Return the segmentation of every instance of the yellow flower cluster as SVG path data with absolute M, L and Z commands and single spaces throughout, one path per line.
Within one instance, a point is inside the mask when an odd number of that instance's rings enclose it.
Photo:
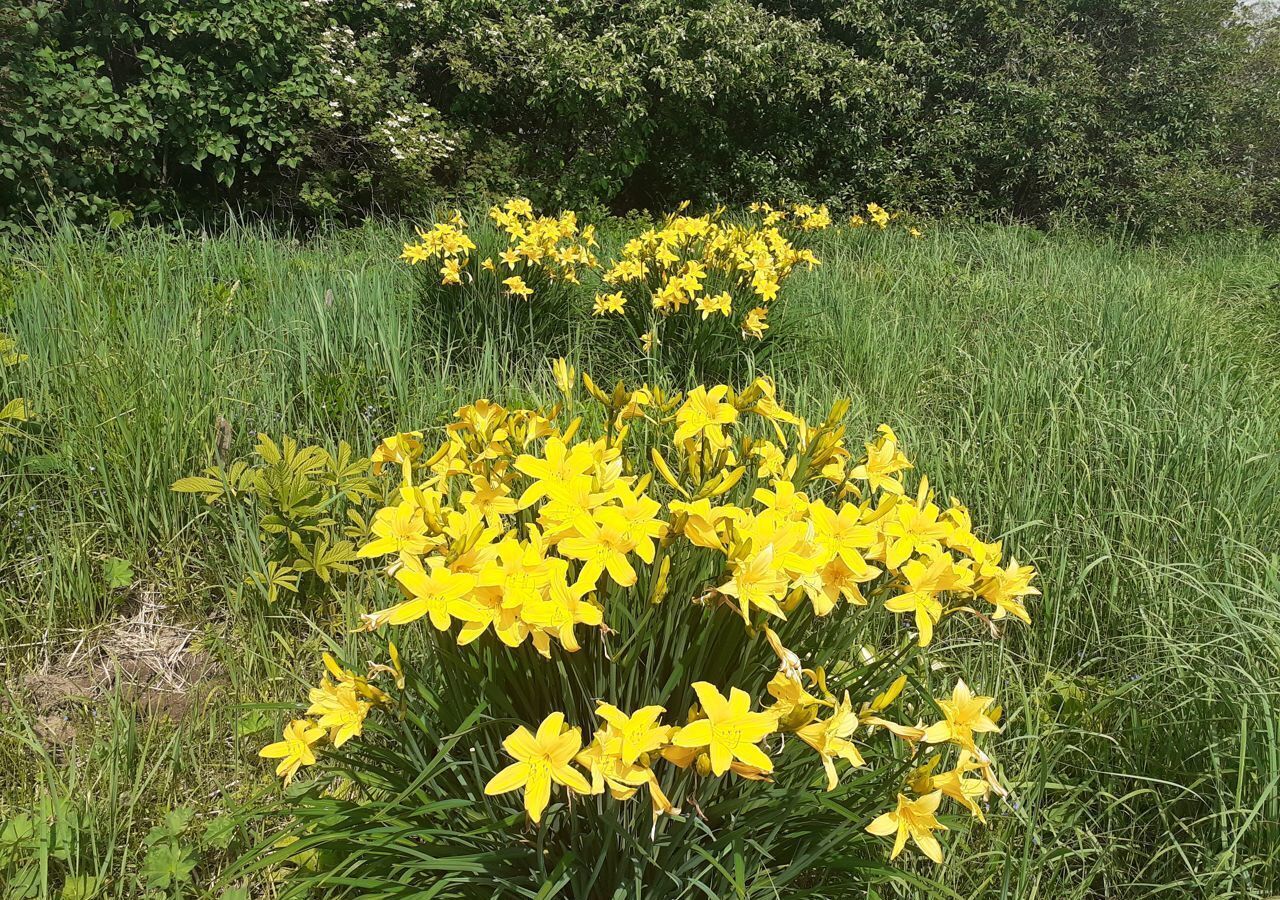
M 499 253 L 497 263 L 491 256 L 482 262 L 481 267 L 492 274 L 500 270 L 521 272 L 504 280 L 510 294 L 526 298 L 533 292 L 525 284 L 523 274 L 539 270 L 547 280 L 579 284 L 578 268 L 595 269 L 599 263 L 591 249 L 597 246 L 594 225 L 579 228 L 576 212 L 564 211 L 559 217 L 535 216 L 528 200 L 517 198 L 490 209 L 489 216 L 506 238 L 507 247 Z
M 418 231 L 419 242 L 405 244 L 400 258 L 411 264 L 439 260 L 442 264 L 439 271 L 442 285 L 461 285 L 463 273 L 469 263 L 469 254 L 476 249 L 476 245 L 465 233 L 466 223 L 456 210 L 449 220 L 434 224 L 430 231 Z
M 885 230 L 891 220 L 896 217 L 897 213 L 892 214 L 876 203 L 872 202 L 866 205 L 866 216 L 854 213 L 849 220 L 849 226 L 856 228 L 863 227 L 870 224 L 881 230 Z
M 692 306 L 704 322 L 712 314 L 732 318 L 735 303 L 749 308 L 740 324 L 744 336 L 762 338 L 767 327 L 768 305 L 777 299 L 782 282 L 801 264 L 811 269 L 820 263 L 811 250 L 796 248 L 771 220 L 778 211 L 769 211 L 762 225 L 727 224 L 722 219 L 722 211 L 698 217 L 670 215 L 659 228 L 647 230 L 624 243 L 619 257 L 602 275 L 604 283 L 614 288 L 635 285 L 641 294 L 647 294 L 650 308 L 660 317 L 668 317 Z M 626 303 L 624 290 L 610 295 L 597 295 L 595 313 L 622 312 Z M 801 227 L 809 230 L 826 225 L 807 223 L 823 221 L 812 207 L 797 207 L 808 211 Z M 709 280 L 714 280 L 719 290 L 707 288 Z
M 790 219 L 801 231 L 815 231 L 831 227 L 833 220 L 826 205 L 796 204 L 789 210 L 782 208 L 775 208 L 767 203 L 752 203 L 748 209 L 753 213 L 761 213 L 764 217 L 764 225 L 769 226 Z
M 967 604 L 976 597 L 992 604 L 991 619 L 1012 615 L 1030 623 L 1021 598 L 1039 591 L 1029 585 L 1035 570 L 1012 561 L 1002 567 L 1002 544 L 983 542 L 973 534 L 970 513 L 955 499 L 944 512 L 934 503 L 925 477 L 914 500 L 905 497 L 898 474 L 911 467 L 890 428 L 882 424 L 878 440 L 867 444 L 865 458 L 851 468 L 847 451 L 828 423 L 816 431 L 778 405 L 767 382 L 758 382 L 750 409 L 774 423 L 779 443 L 759 439 L 737 448 L 723 430 L 738 419 L 742 400 L 733 401 L 727 386 L 694 389 L 676 414 L 675 441 L 686 461 L 703 471 L 740 471 L 743 456 L 753 457 L 760 485 L 751 494 L 752 505 L 712 504 L 712 495 L 670 502 L 673 529 L 693 544 L 725 554 L 729 577 L 716 591 L 733 600 L 747 624 L 756 609 L 781 619 L 807 597 L 816 616 L 827 616 L 840 600 L 866 606 L 861 586 L 886 575 L 902 591 L 884 604 L 893 613 L 913 613 L 921 648 L 931 643 L 934 626 L 947 613 L 973 610 Z M 802 466 L 834 485 L 833 500 L 814 498 L 796 488 Z M 785 456 L 786 440 L 779 423 L 793 427 L 796 452 Z M 860 503 L 839 499 L 862 492 L 863 482 L 869 490 Z
M 680 813 L 662 788 L 654 768 L 660 761 L 694 771 L 703 778 L 731 773 L 750 780 L 770 780 L 775 763 L 767 751 L 769 736 L 790 732 L 819 756 L 830 792 L 839 784 L 836 760 L 842 759 L 855 769 L 868 764 L 851 738 L 859 730 L 885 729 L 912 746 L 950 744 L 960 748 L 953 769 L 935 775 L 943 755 L 937 754 L 909 774 L 909 788 L 922 795 L 913 800 L 899 793 L 895 809 L 881 815 L 866 827 L 871 834 L 896 836 L 892 856 L 900 854 L 908 837 L 935 862 L 942 862 L 941 847 L 931 832 L 947 829 L 933 816 L 945 795 L 985 822 L 979 802 L 991 792 L 1005 793 L 994 774 L 992 761 L 975 743 L 974 734 L 998 732 L 998 712 L 989 710 L 993 698 L 975 697 L 961 679 L 949 699 L 936 701 L 944 717 L 929 726 L 904 726 L 881 717 L 884 709 L 894 702 L 908 680 L 902 675 L 889 689 L 855 711 L 847 693 L 839 701 L 827 691 L 822 671 L 790 671 L 786 659 L 767 689 L 775 702 L 754 712 L 749 694 L 733 686 L 726 695 L 710 682 L 696 682 L 691 686 L 698 699 L 683 725 L 663 725 L 664 706 L 646 706 L 629 714 L 608 702 L 598 701 L 597 716 L 602 720 L 585 749 L 580 728 L 567 726 L 563 712 L 551 713 L 533 732 L 521 725 L 502 742 L 514 762 L 494 775 L 485 787 L 485 794 L 495 795 L 523 789 L 525 809 L 535 823 L 541 820 L 555 784 L 584 796 L 608 793 L 616 800 L 627 801 L 647 787 L 654 816 Z M 785 656 L 787 652 L 767 628 L 769 640 Z M 805 688 L 806 679 L 822 694 L 818 697 Z
M 851 228 L 861 228 L 870 225 L 882 231 L 887 229 L 891 221 L 899 219 L 902 215 L 901 211 L 890 212 L 873 201 L 865 205 L 866 215 L 856 213 L 850 216 L 848 223 Z M 913 225 L 903 225 L 903 227 L 912 238 L 923 238 L 923 232 L 917 227 Z
M 461 408 L 440 449 L 425 459 L 419 434 L 396 435 L 375 452 L 375 465 L 398 462 L 404 477 L 397 504 L 378 511 L 371 526 L 375 539 L 359 551 L 365 557 L 394 556 L 389 568 L 407 599 L 363 618 L 368 629 L 405 624 L 426 616 L 442 632 L 459 622 L 458 645 L 470 643 L 491 629 L 506 646 L 517 647 L 527 639 L 546 657 L 553 639 L 571 651 L 579 649 L 574 626 L 600 627 L 603 613 L 595 597 L 602 581 L 628 588 L 637 581 L 633 561 L 651 564 L 667 526 L 656 517 L 662 506 L 646 494 L 647 480 L 624 474 L 621 448 L 607 439 L 573 441 L 576 423 L 561 433 L 550 416 L 527 410 L 510 411 L 486 400 Z M 636 407 L 652 402 L 652 394 L 635 398 Z
M 788 276 L 800 265 L 812 270 L 820 262 L 811 250 L 795 246 L 793 236 L 832 227 L 832 217 L 825 205 L 796 204 L 789 209 L 776 209 L 766 204 L 752 204 L 750 212 L 763 218 L 739 224 L 725 220 L 723 208 L 702 216 L 684 215 L 684 206 L 655 226 L 625 239 L 616 260 L 602 262 L 593 251 L 598 247 L 594 226 L 579 227 L 576 214 L 570 210 L 557 217 L 536 216 L 528 199 L 516 198 L 491 208 L 488 215 L 507 247 L 480 262 L 480 268 L 501 280 L 503 294 L 528 300 L 543 281 L 579 285 L 588 272 L 596 282 L 590 308 L 593 316 L 633 316 L 647 328 L 640 339 L 647 353 L 658 343 L 660 321 L 689 308 L 703 323 L 712 317 L 735 320 L 743 337 L 763 338 L 768 326 L 768 312 Z M 401 258 L 412 264 L 439 259 L 442 285 L 462 285 L 474 243 L 467 235 L 461 215 L 456 211 L 450 219 L 419 233 L 419 241 L 405 244 Z
M 373 471 L 400 474 L 392 502 L 376 514 L 361 556 L 383 560 L 404 599 L 362 617 L 368 631 L 425 619 L 464 646 L 488 634 L 511 649 L 528 641 L 544 656 L 584 649 L 578 626 L 602 634 L 628 629 L 627 602 L 692 604 L 710 617 L 728 611 L 744 620 L 748 640 L 763 634 L 780 664 L 766 689 L 773 703 L 755 712 L 748 692 L 698 681 L 690 685 L 699 701 L 682 724 L 662 723 L 666 708 L 652 704 L 630 713 L 600 702 L 600 725 L 584 749 L 582 734 L 554 712 L 533 731 L 520 727 L 503 744 L 515 762 L 492 778 L 485 790 L 495 794 L 524 788 L 526 810 L 540 820 L 555 783 L 580 794 L 608 793 L 622 801 L 647 788 L 656 815 L 675 811 L 654 767 L 661 761 L 703 776 L 770 777 L 775 733 L 791 733 L 819 755 L 828 791 L 838 786 L 836 759 L 864 766 L 860 745 L 882 729 L 925 757 L 930 746 L 952 744 L 961 753 L 953 768 L 937 775 L 940 757 L 920 763 L 896 809 L 874 820 L 869 831 L 897 836 L 896 854 L 909 837 L 932 858 L 940 858 L 933 813 L 944 795 L 981 817 L 977 801 L 999 786 L 975 735 L 998 730 L 989 697 L 975 697 L 961 680 L 950 698 L 935 701 L 944 718 L 932 724 L 901 725 L 886 717 L 908 678 L 859 706 L 827 689 L 828 675 L 850 671 L 852 660 L 829 660 L 826 667 L 806 668 L 770 626 L 811 613 L 810 630 L 841 609 L 854 616 L 877 607 L 911 617 L 914 633 L 898 643 L 928 646 L 943 618 L 965 614 L 990 623 L 1008 617 L 1030 622 L 1024 598 L 1036 594 L 1032 568 L 1004 558 L 1003 547 L 976 536 L 968 511 L 957 501 L 938 507 L 924 477 L 911 495 L 902 479 L 912 467 L 888 425 L 855 457 L 844 441 L 844 402 L 815 425 L 779 404 L 774 382 L 762 377 L 740 392 L 724 384 L 671 394 L 651 385 L 603 390 L 586 374 L 580 380 L 598 415 L 570 417 L 580 400 L 575 369 L 560 359 L 553 371 L 565 401 L 549 410 L 508 409 L 484 399 L 460 408 L 431 452 L 420 431 L 389 436 L 372 454 Z M 360 732 L 366 716 L 387 695 L 326 659 L 329 674 L 311 694 L 313 722 L 301 719 L 263 754 L 279 757 L 285 778 L 315 760 L 309 748 L 326 731 L 335 747 Z M 584 421 L 599 421 L 598 433 L 585 435 Z
M 313 747 L 327 737 L 334 748 L 340 748 L 346 741 L 362 733 L 365 719 L 373 707 L 390 705 L 391 697 L 373 683 L 373 678 L 384 672 L 393 674 L 398 688 L 403 688 L 403 677 L 396 648 L 393 642 L 390 646 L 392 666 L 375 666 L 368 676 L 360 676 L 344 668 L 328 653 L 323 654 L 323 662 L 329 674 L 323 677 L 320 685 L 310 691 L 310 705 L 305 715 L 318 717 L 291 720 L 285 727 L 282 740 L 263 747 L 259 755 L 264 758 L 279 759 L 276 771 L 287 787 L 302 766 L 313 765 L 316 761 Z
M 647 706 L 629 714 L 609 703 L 600 702 L 596 711 L 603 723 L 584 750 L 580 729 L 566 726 L 563 713 L 553 713 L 542 722 L 534 735 L 522 726 L 504 740 L 504 748 L 516 761 L 495 775 L 484 788 L 487 795 L 499 794 L 523 788 L 526 810 L 535 823 L 540 821 L 555 783 L 581 794 L 602 794 L 607 789 L 615 800 L 631 800 L 642 786 L 648 788 L 654 815 L 679 812 L 663 791 L 652 767 L 661 759 L 685 769 L 695 765 L 700 775 L 722 775 L 731 770 L 746 778 L 765 779 L 774 767 L 771 758 L 758 746 L 764 738 L 778 730 L 779 716 L 773 711 L 752 711 L 749 694 L 732 687 L 727 698 L 711 683 L 697 682 L 692 686 L 699 699 L 684 727 L 662 725 L 660 718 L 666 711 L 662 706 Z

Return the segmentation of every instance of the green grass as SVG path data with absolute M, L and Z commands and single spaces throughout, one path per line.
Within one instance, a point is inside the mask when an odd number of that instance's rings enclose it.
M 1012 228 L 949 226 L 912 242 L 900 233 L 821 239 L 822 268 L 791 283 L 803 352 L 776 369 L 783 396 L 811 412 L 835 395 L 851 397 L 854 440 L 888 421 L 942 493 L 964 498 L 983 527 L 1043 573 L 1033 629 L 1008 628 L 1001 643 L 951 638 L 934 655 L 1004 702 L 1007 729 L 995 749 L 1014 796 L 991 816 L 991 827 L 950 834 L 947 865 L 929 873 L 957 897 L 1263 897 L 1280 890 L 1280 400 L 1280 245 L 1224 235 L 1166 248 L 1124 247 L 1106 240 Z M 46 847 L 32 896 L 58 896 L 65 873 L 94 878 L 106 897 L 136 897 L 149 832 L 172 806 L 193 807 L 200 825 L 272 795 L 274 780 L 253 754 L 275 723 L 252 705 L 295 695 L 331 622 L 309 629 L 243 612 L 242 578 L 206 512 L 168 486 L 212 461 L 217 417 L 232 423 L 236 454 L 248 453 L 254 429 L 368 450 L 386 432 L 428 425 L 475 396 L 521 400 L 550 395 L 550 375 L 489 344 L 456 352 L 429 338 L 429 322 L 416 311 L 417 280 L 395 257 L 400 234 L 374 225 L 298 242 L 246 227 L 217 237 L 129 233 L 106 237 L 63 234 L 0 249 L 0 323 L 31 358 L 2 376 L 0 397 L 24 394 L 36 414 L 28 440 L 0 468 L 0 706 L 0 823 L 28 811 Z M 218 661 L 217 692 L 177 726 L 140 716 L 106 696 L 89 700 L 73 742 L 50 749 L 37 738 L 38 713 L 21 684 L 28 673 L 56 667 L 146 598 L 158 599 Z M 252 834 L 208 840 L 193 825 L 183 837 L 198 860 L 193 883 L 205 885 Z M 110 590 L 103 569 L 113 557 L 133 563 L 133 586 Z M 614 358 L 575 337 L 579 369 Z M 362 582 L 347 602 L 358 607 L 376 587 Z

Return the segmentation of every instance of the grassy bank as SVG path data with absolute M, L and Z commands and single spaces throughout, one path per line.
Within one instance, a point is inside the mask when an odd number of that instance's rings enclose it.
M 848 395 L 854 440 L 888 421 L 941 493 L 961 495 L 985 529 L 1043 572 L 1031 631 L 1009 630 L 997 652 L 954 638 L 936 653 L 1004 703 L 1007 728 L 998 746 L 1012 800 L 999 806 L 989 828 L 951 834 L 946 866 L 925 871 L 955 897 L 1261 897 L 1280 889 L 1280 376 L 1276 363 L 1280 246 L 1227 236 L 1158 250 L 1012 228 L 951 226 L 913 242 L 900 233 L 824 237 L 816 249 L 824 265 L 792 283 L 804 349 L 775 370 L 782 394 L 809 413 Z M 199 886 L 257 837 L 226 817 L 279 789 L 255 754 L 278 718 L 261 703 L 295 695 L 331 621 L 301 628 L 245 591 L 243 566 L 198 504 L 168 486 L 214 460 L 219 417 L 229 423 L 232 455 L 247 455 L 257 430 L 368 452 L 383 434 L 438 424 L 445 413 L 480 395 L 519 400 L 552 395 L 549 367 L 526 365 L 493 345 L 458 354 L 430 339 L 413 272 L 396 260 L 399 233 L 373 226 L 298 242 L 245 229 L 215 238 L 128 234 L 106 239 L 65 234 L 0 250 L 0 313 L 29 359 L 5 372 L 2 398 L 24 395 L 36 417 L 0 472 L 0 705 L 0 822 L 19 823 L 0 836 L 0 871 L 38 896 L 57 896 L 69 879 L 116 898 L 138 896 L 169 833 Z M 327 614 L 339 621 L 386 589 L 366 579 Z M 581 369 L 614 365 L 615 357 L 582 338 L 571 350 Z M 192 811 L 192 821 L 163 823 L 174 806 Z

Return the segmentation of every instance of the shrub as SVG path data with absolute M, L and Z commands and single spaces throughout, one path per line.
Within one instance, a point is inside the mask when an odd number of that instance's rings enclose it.
M 40 212 L 51 201 L 61 213 L 102 218 L 113 209 L 132 206 L 142 212 L 202 209 L 233 196 L 260 207 L 267 205 L 281 175 L 298 167 L 307 151 L 306 112 L 322 91 L 322 75 L 309 49 L 314 39 L 314 18 L 299 14 L 298 0 L 258 0 L 230 5 L 204 0 L 194 3 L 152 0 L 129 4 L 81 0 L 70 4 L 28 3 L 14 5 L 6 28 L 22 47 L 0 69 L 0 97 L 5 125 L 0 128 L 0 205 L 9 217 Z
M 1231 163 L 1246 179 L 1254 219 L 1274 230 L 1280 226 L 1280 15 L 1280 9 L 1272 3 L 1269 17 L 1260 17 L 1267 5 L 1257 4 L 1253 7 L 1260 16 L 1251 40 L 1248 54 L 1242 62 L 1239 78 L 1240 91 L 1229 110 L 1228 129 L 1232 136 Z
M 47 206 L 95 221 L 126 213 L 210 215 L 226 205 L 352 216 L 374 210 L 419 213 L 426 203 L 527 192 L 538 204 L 620 209 L 668 207 L 685 198 L 711 205 L 763 196 L 815 196 L 838 208 L 869 194 L 921 211 L 1047 220 L 1066 215 L 1149 230 L 1185 226 L 1201 208 L 1240 220 L 1228 198 L 1271 197 L 1266 135 L 1278 79 L 1265 47 L 1267 26 L 1245 22 L 1234 0 L 1050 0 L 1032 4 L 899 0 L 780 2 L 641 0 L 627 4 L 478 0 L 443 4 L 408 0 L 254 0 L 245 3 L 75 0 L 65 4 L 23 0 L 0 11 L 0 41 L 14 49 L 0 65 L 0 218 L 13 222 L 49 216 Z
M 974 534 L 969 512 L 956 501 L 940 509 L 924 477 L 911 492 L 903 479 L 912 467 L 886 425 L 859 460 L 845 445 L 842 402 L 815 425 L 783 408 L 770 381 L 759 379 L 739 394 L 723 384 L 674 395 L 649 385 L 599 398 L 583 410 L 571 366 L 556 365 L 565 400 L 551 410 L 510 410 L 484 399 L 460 409 L 434 451 L 419 433 L 393 436 L 374 458 L 399 464 L 400 492 L 376 517 L 385 529 L 373 546 L 404 598 L 362 616 L 364 630 L 387 638 L 363 643 L 357 654 L 377 661 L 356 671 L 329 655 L 308 709 L 264 750 L 288 785 L 305 766 L 321 767 L 307 786 L 292 788 L 282 808 L 296 823 L 248 868 L 305 858 L 292 887 L 397 897 L 428 876 L 438 897 L 530 895 L 561 890 L 574 897 L 768 895 L 802 886 L 814 896 L 832 896 L 895 872 L 881 868 L 872 836 L 892 837 L 895 857 L 908 841 L 933 860 L 943 857 L 937 835 L 965 813 L 982 820 L 989 793 L 1003 793 L 983 735 L 999 730 L 999 709 L 929 659 L 937 627 L 968 620 L 979 633 L 1022 619 L 1034 572 Z

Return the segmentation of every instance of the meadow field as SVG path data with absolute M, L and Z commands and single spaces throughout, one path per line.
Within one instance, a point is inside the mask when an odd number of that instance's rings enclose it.
M 938 224 L 914 240 L 903 231 L 829 229 L 812 240 L 821 265 L 788 281 L 787 349 L 757 363 L 789 407 L 819 419 L 835 397 L 849 398 L 849 444 L 856 449 L 887 422 L 942 498 L 961 495 L 982 528 L 1039 571 L 1029 628 L 1006 627 L 998 644 L 966 630 L 940 633 L 934 659 L 1000 699 L 1003 731 L 995 745 L 1008 797 L 991 803 L 987 828 L 953 818 L 941 867 L 872 842 L 849 851 L 868 898 L 1269 898 L 1280 888 L 1280 242 L 1244 235 L 1205 236 L 1158 246 L 1012 226 Z M 519 405 L 556 401 L 550 357 L 564 356 L 581 372 L 645 380 L 635 349 L 603 341 L 591 317 L 565 321 L 553 348 L 541 338 L 547 324 L 510 316 L 503 341 L 477 325 L 458 343 L 442 342 L 419 272 L 397 258 L 410 229 L 378 224 L 296 237 L 245 224 L 217 234 L 154 230 L 49 233 L 0 245 L 0 326 L 26 358 L 0 370 L 0 402 L 23 396 L 28 414 L 0 458 L 0 897 L 277 897 L 285 870 L 305 870 L 313 860 L 265 855 L 281 824 L 279 780 L 258 753 L 304 696 L 322 649 L 341 653 L 361 613 L 389 603 L 388 579 L 354 577 L 313 604 L 267 603 L 246 578 L 258 565 L 255 520 L 231 521 L 170 486 L 214 463 L 250 457 L 259 432 L 368 456 L 385 436 L 412 429 L 437 434 L 456 408 L 482 397 Z M 820 883 L 775 892 L 765 871 L 725 873 L 733 897 L 828 896 Z M 557 896 L 554 879 L 526 896 Z M 404 653 L 427 641 L 406 631 Z

